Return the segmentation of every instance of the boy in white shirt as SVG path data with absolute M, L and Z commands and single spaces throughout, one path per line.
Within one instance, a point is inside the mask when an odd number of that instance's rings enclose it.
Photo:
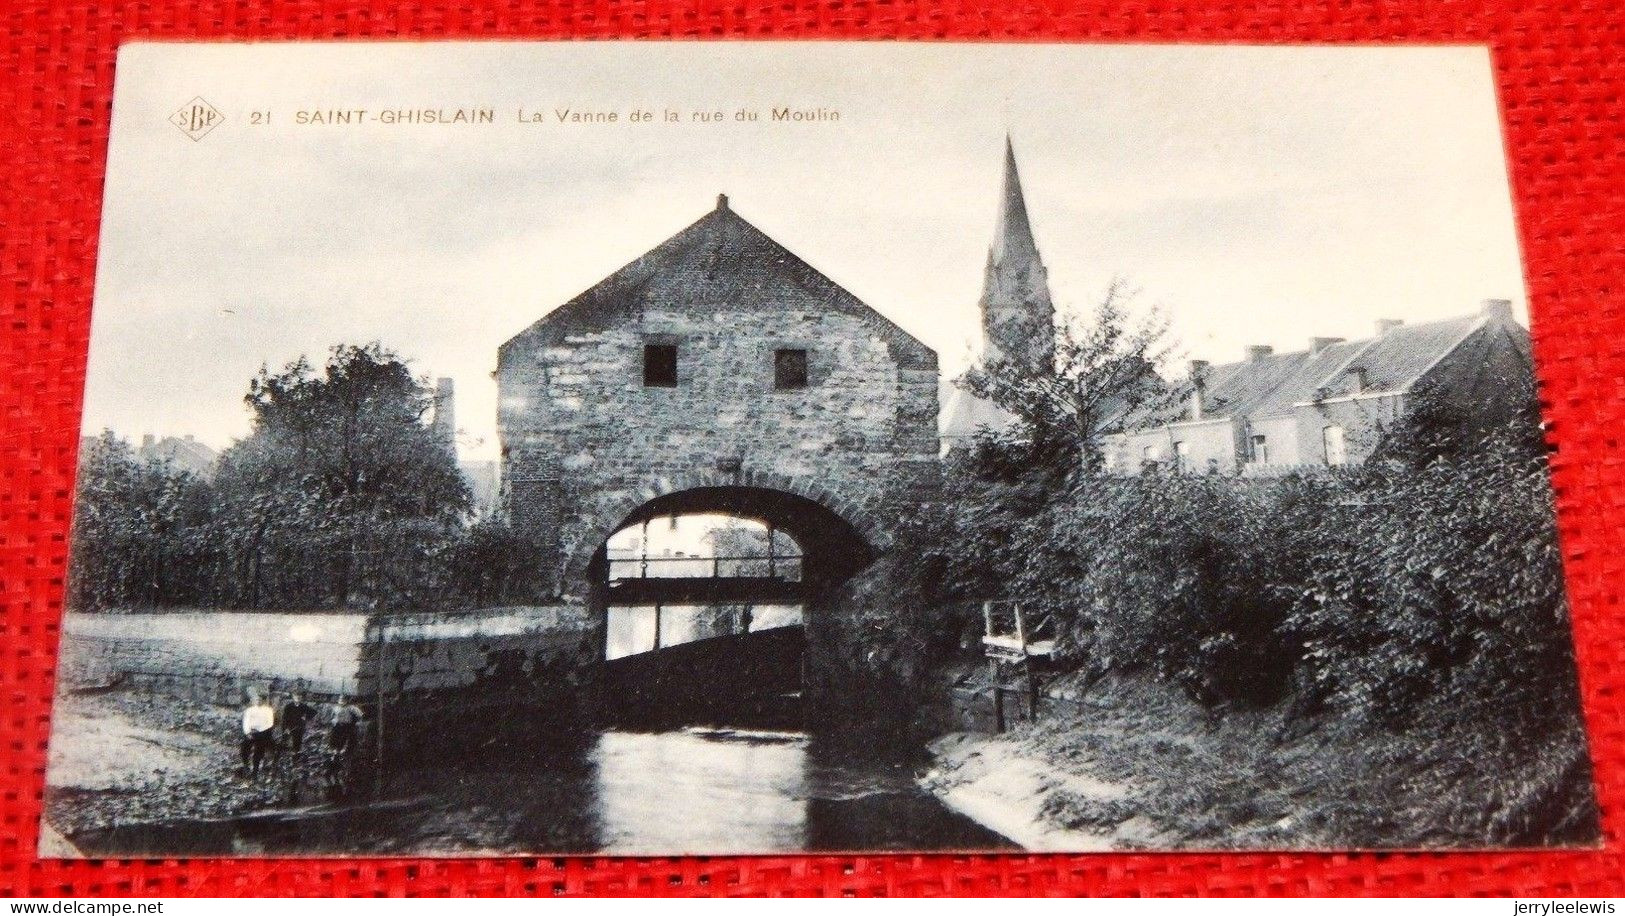
M 251 689 L 248 694 L 249 700 L 242 716 L 242 728 L 243 736 L 240 746 L 240 752 L 243 765 L 250 775 L 257 776 L 262 763 L 274 750 L 275 709 L 260 694 L 258 690 Z

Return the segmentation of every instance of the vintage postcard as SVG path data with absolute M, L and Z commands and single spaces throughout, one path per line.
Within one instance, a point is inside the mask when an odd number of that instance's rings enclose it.
M 688 854 L 830 851 L 1574 847 L 1595 844 L 1598 826 L 1534 382 L 1527 307 L 1489 55 L 1485 48 L 453 42 L 128 45 L 119 54 L 42 846 L 46 856 Z

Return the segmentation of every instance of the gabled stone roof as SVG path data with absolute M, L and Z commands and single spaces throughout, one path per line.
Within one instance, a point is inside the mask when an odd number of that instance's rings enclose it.
M 500 363 L 515 344 L 554 344 L 573 334 L 605 328 L 629 320 L 646 308 L 678 301 L 697 308 L 712 304 L 744 309 L 825 308 L 851 315 L 871 324 L 878 336 L 885 340 L 900 368 L 931 370 L 938 368 L 935 352 L 734 212 L 720 194 L 717 207 L 694 223 L 545 316 L 504 344 L 499 351 Z

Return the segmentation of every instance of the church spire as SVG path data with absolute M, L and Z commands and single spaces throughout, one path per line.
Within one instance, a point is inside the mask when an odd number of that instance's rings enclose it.
M 1047 282 L 1047 273 L 1040 256 L 1030 223 L 1011 138 L 1007 134 L 1002 192 L 993 241 L 990 247 L 981 303 L 984 335 L 984 362 L 1023 359 L 1040 368 L 1046 368 L 1054 353 L 1054 310 Z
M 1003 362 L 1023 364 L 1041 372 L 1053 368 L 1055 348 L 1054 312 L 1046 275 L 1033 234 L 1011 139 L 1006 135 L 1003 182 L 992 244 L 989 249 L 981 301 L 983 339 L 981 362 L 984 367 Z M 942 434 L 945 450 L 965 445 L 981 429 L 1006 429 L 1017 421 L 1013 413 L 963 387 L 956 387 L 947 403 Z
M 995 264 L 1002 264 L 1008 259 L 1028 259 L 1039 262 L 1039 255 L 1030 224 L 1011 138 L 1007 134 L 1001 206 L 997 220 L 993 242 L 990 251 L 990 260 Z

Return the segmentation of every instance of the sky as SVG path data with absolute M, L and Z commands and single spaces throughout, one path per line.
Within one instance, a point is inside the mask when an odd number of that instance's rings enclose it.
M 734 210 L 937 351 L 946 378 L 964 370 L 980 332 L 977 299 L 998 203 L 1004 136 L 1013 137 L 1032 221 L 1058 309 L 1085 315 L 1115 278 L 1138 290 L 1136 306 L 1166 311 L 1183 356 L 1227 363 L 1252 343 L 1301 350 L 1311 336 L 1366 337 L 1377 318 L 1425 321 L 1473 312 L 1482 298 L 1510 298 L 1524 316 L 1524 291 L 1488 51 L 1474 47 L 1307 47 L 838 43 L 423 43 L 128 44 L 119 53 L 83 429 L 184 436 L 221 448 L 250 431 L 242 396 L 255 372 L 346 342 L 382 341 L 423 375 L 456 380 L 460 452 L 469 460 L 496 457 L 494 368 L 500 343 L 709 211 L 724 191 Z M 492 109 L 486 124 L 385 123 L 380 112 Z M 197 96 L 225 119 L 196 141 L 168 119 Z M 835 118 L 775 123 L 777 107 L 838 113 Z M 312 123 L 312 112 L 361 109 L 357 124 Z M 617 113 L 615 123 L 559 121 L 560 110 Z

